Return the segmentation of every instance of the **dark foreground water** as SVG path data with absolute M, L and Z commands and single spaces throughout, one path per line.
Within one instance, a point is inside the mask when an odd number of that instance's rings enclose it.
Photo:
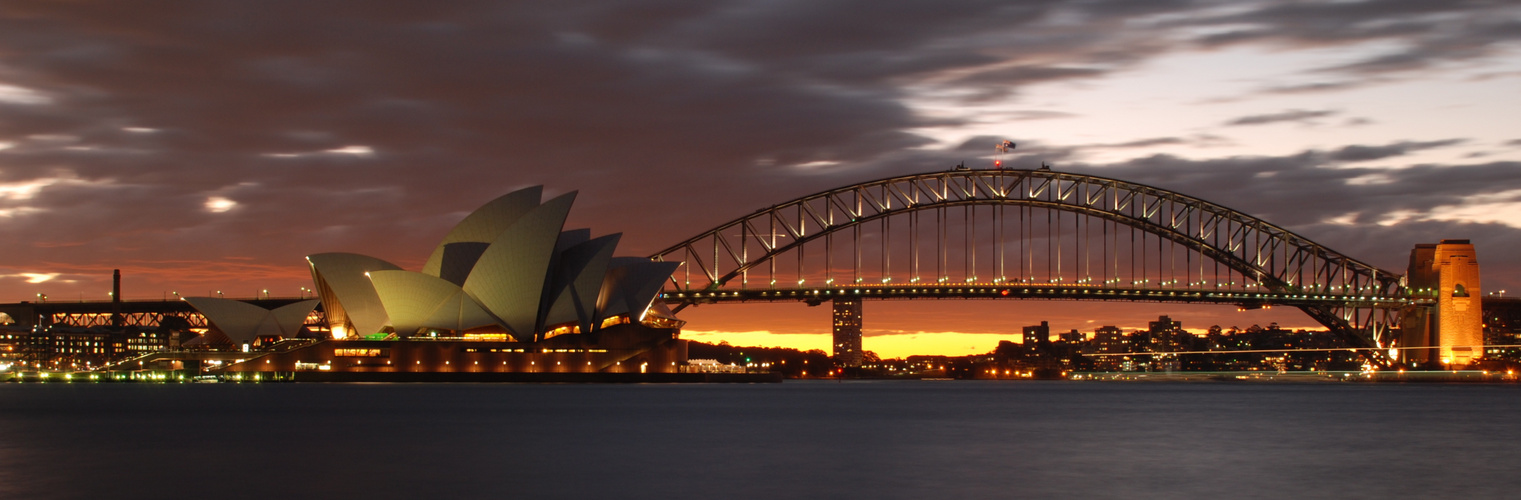
M 0 498 L 978 498 L 1516 498 L 1521 495 L 1521 387 L 1488 385 L 1142 383 L 865 381 L 735 385 L 435 385 L 373 384 L 156 385 L 0 384 Z

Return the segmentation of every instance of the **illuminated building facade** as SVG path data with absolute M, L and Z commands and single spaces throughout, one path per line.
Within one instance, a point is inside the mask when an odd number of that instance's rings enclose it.
M 224 372 L 240 377 L 272 372 L 302 380 L 511 380 L 513 374 L 628 374 L 677 373 L 686 362 L 685 342 L 676 338 L 681 324 L 655 295 L 680 263 L 612 255 L 621 235 L 615 234 L 593 238 L 589 229 L 563 229 L 575 192 L 541 202 L 541 186 L 506 194 L 468 215 L 445 236 L 419 271 L 409 271 L 378 258 L 352 253 L 321 253 L 306 257 L 331 339 L 277 350 L 231 363 Z M 294 338 L 318 300 L 298 302 L 271 311 L 241 302 L 207 298 L 185 298 L 237 344 L 247 345 L 251 339 Z
M 0 328 L 0 363 L 13 362 L 30 362 L 38 365 L 100 365 L 115 360 L 160 351 L 168 347 L 172 333 L 164 329 L 134 326 L 121 328 L 52 326 L 47 328 L 27 329 Z
M 1415 306 L 1406 311 L 1401 323 L 1402 360 L 1409 362 L 1462 366 L 1477 360 L 1484 352 L 1482 299 L 1478 261 L 1470 240 L 1443 240 L 1437 244 L 1419 244 L 1412 250 L 1406 284 L 1416 295 L 1434 298 L 1434 304 L 1429 306 Z
M 564 334 L 589 333 L 615 324 L 651 322 L 669 324 L 677 322 L 663 305 L 654 300 L 662 284 L 681 263 L 652 261 L 646 258 L 613 256 L 620 234 L 592 238 L 590 229 L 562 229 L 576 194 L 572 192 L 541 203 L 542 188 L 536 186 L 504 195 L 473 212 L 452 229 L 437 246 L 420 271 L 409 271 L 375 257 L 349 253 L 322 253 L 306 257 L 333 339 L 366 338 L 462 337 L 533 342 Z
M 1098 354 L 1117 354 L 1129 352 L 1129 347 L 1130 343 L 1129 339 L 1119 327 L 1109 325 L 1096 328 L 1090 352 Z
M 681 373 L 687 360 L 686 342 L 676 338 L 676 329 L 656 329 L 633 324 L 606 327 L 590 334 L 562 335 L 538 342 L 464 340 L 457 338 L 437 338 L 405 340 L 328 340 L 285 351 L 272 352 L 231 365 L 223 372 L 223 377 L 239 380 L 280 378 L 301 381 L 642 381 L 617 377 Z
M 861 366 L 863 362 L 862 337 L 862 300 L 858 298 L 837 298 L 832 300 L 833 306 L 833 356 L 834 364 L 838 367 L 856 368 Z
M 1180 350 L 1185 341 L 1185 336 L 1191 335 L 1181 327 L 1181 322 L 1173 320 L 1168 316 L 1159 316 L 1158 321 L 1148 322 L 1148 335 L 1152 352 L 1171 352 Z

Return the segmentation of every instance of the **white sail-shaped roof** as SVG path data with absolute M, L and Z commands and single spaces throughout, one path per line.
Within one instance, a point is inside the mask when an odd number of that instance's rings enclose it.
M 267 309 L 237 300 L 209 297 L 184 297 L 183 299 L 203 315 L 210 322 L 236 343 L 248 342 L 257 336 L 257 332 L 269 313 Z
M 292 303 L 272 310 L 237 300 L 211 297 L 186 297 L 183 299 L 203 315 L 235 344 L 248 343 L 261 336 L 295 337 L 302 327 L 306 318 L 319 302 L 318 300 L 309 300 Z
M 597 324 L 596 305 L 609 262 L 622 234 L 612 234 L 587 241 L 570 247 L 561 252 L 557 268 L 545 295 L 548 300 L 541 327 L 574 321 L 578 323 L 581 332 L 591 332 Z
M 557 240 L 554 252 L 558 254 L 573 246 L 589 241 L 591 238 L 591 230 L 588 228 L 580 228 L 578 229 L 566 230 L 562 231 Z
M 538 324 L 541 296 L 544 290 L 555 245 L 576 194 L 572 192 L 549 201 L 525 214 L 498 236 L 481 256 L 463 286 L 464 291 L 501 321 L 508 330 L 519 337 L 533 335 Z
M 316 299 L 312 299 L 289 304 L 270 310 L 270 316 L 280 329 L 282 337 L 294 337 L 299 334 L 307 318 L 315 308 L 319 305 L 320 301 Z
M 442 262 L 436 276 L 461 287 L 480 257 L 489 246 L 489 242 L 456 242 L 442 245 Z M 430 275 L 435 274 L 423 273 Z
M 506 194 L 490 202 L 471 213 L 451 230 L 435 249 L 423 266 L 422 273 L 449 279 L 443 271 L 446 266 L 451 268 L 450 275 L 467 275 L 481 253 L 462 250 L 477 248 L 473 246 L 459 246 L 459 252 L 451 252 L 446 249 L 454 243 L 478 243 L 483 245 L 495 241 L 498 236 L 521 217 L 538 206 L 542 195 L 542 186 L 534 186 Z
M 308 256 L 314 280 L 330 327 L 341 326 L 348 329 L 342 334 L 363 336 L 379 332 L 388 324 L 388 317 L 384 307 L 365 273 L 383 270 L 400 270 L 399 266 L 373 257 L 350 253 L 323 253 Z
M 558 294 L 564 287 L 564 280 L 557 280 L 555 277 L 566 273 L 561 267 L 561 258 L 565 251 L 572 247 L 586 242 L 591 239 L 591 232 L 589 228 L 561 230 L 554 247 L 546 270 L 548 278 L 541 293 L 540 309 L 536 326 L 537 331 L 544 331 L 545 324 L 557 324 L 545 322 L 545 316 Z M 573 321 L 573 319 L 568 319 L 564 321 Z
M 640 319 L 663 285 L 680 264 L 675 262 L 654 262 L 644 258 L 632 257 L 614 257 L 610 262 L 598 299 L 599 320 L 623 314 L 631 315 L 636 321 Z
M 482 326 L 496 324 L 497 320 L 466 295 L 460 287 L 443 279 L 416 272 L 391 270 L 370 272 L 369 277 L 381 301 L 385 306 L 396 334 L 404 336 L 414 335 L 422 328 L 434 328 L 461 331 Z
M 616 234 L 593 239 L 589 229 L 562 230 L 576 193 L 571 193 L 539 204 L 543 188 L 535 186 L 501 196 L 472 213 L 452 229 L 427 260 L 421 272 L 407 272 L 388 262 L 359 254 L 329 253 L 308 256 L 319 294 L 336 336 L 370 335 L 390 324 L 398 335 L 413 335 L 425 327 L 461 331 L 495 324 L 520 341 L 535 341 L 545 330 L 572 323 L 579 325 L 581 332 L 592 332 L 609 316 L 628 315 L 642 321 L 654 297 L 679 264 L 655 262 L 635 257 L 611 257 L 621 236 Z
M 652 300 L 646 312 L 646 317 L 654 317 L 663 319 L 680 321 L 664 300 Z

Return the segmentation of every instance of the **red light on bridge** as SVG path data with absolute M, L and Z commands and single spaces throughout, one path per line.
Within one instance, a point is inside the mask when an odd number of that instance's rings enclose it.
M 1001 291 L 1001 295 L 1005 296 L 1009 295 L 1009 291 L 1006 289 Z

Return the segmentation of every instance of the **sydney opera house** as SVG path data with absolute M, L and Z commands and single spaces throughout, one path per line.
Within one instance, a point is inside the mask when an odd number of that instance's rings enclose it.
M 439 243 L 420 270 L 407 270 L 379 258 L 351 253 L 321 253 L 306 257 L 319 299 L 297 302 L 271 310 L 237 301 L 203 297 L 185 298 L 235 345 L 296 337 L 320 300 L 324 325 L 317 327 L 323 340 L 276 343 L 264 353 L 227 365 L 223 375 L 294 374 L 299 380 L 595 380 L 590 374 L 673 374 L 686 364 L 685 342 L 677 338 L 681 324 L 656 296 L 678 264 L 614 255 L 620 234 L 593 237 L 589 229 L 562 229 L 576 193 L 566 194 L 541 203 L 542 187 L 531 187 L 499 197 L 467 216 Z

